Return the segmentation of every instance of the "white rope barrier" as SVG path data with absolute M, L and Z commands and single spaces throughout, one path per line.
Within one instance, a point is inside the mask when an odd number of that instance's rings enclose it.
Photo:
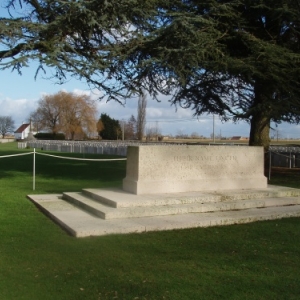
M 279 156 L 280 156 L 290 159 L 291 157 L 277 152 L 271 151 L 269 152 L 272 153 L 273 153 Z M 296 158 L 294 158 L 295 160 L 300 161 L 300 159 Z
M 268 176 L 269 180 L 271 179 L 271 175 L 272 161 L 271 162 L 272 153 L 285 158 L 289 160 L 289 166 L 290 170 L 292 168 L 291 163 L 292 160 L 291 151 L 289 156 L 275 151 L 271 151 L 271 150 L 267 152 L 271 155 L 269 155 L 269 169 Z M 294 156 L 293 158 L 294 162 L 299 161 L 300 161 L 300 159 L 299 159 Z
M 110 159 L 94 159 L 78 158 L 68 157 L 53 155 L 37 152 L 35 153 L 37 154 L 56 158 L 72 160 L 87 161 L 123 161 L 128 159 L 126 158 Z
M 11 155 L 0 156 L 0 158 L 5 158 L 17 156 L 22 156 L 32 154 L 37 154 L 52 157 L 63 159 L 73 160 L 86 161 L 122 161 L 127 160 L 127 158 L 109 159 L 88 159 L 84 158 L 68 157 L 52 155 L 38 152 L 37 151 L 36 153 L 34 148 L 34 152 L 30 152 L 21 154 L 17 154 Z
M 22 156 L 32 154 L 35 152 L 30 152 L 28 153 L 18 154 L 10 155 L 0 156 L 0 158 L 5 158 L 17 156 Z
M 17 156 L 21 156 L 33 154 L 33 190 L 35 190 L 35 176 L 36 158 L 36 154 L 51 157 L 62 159 L 72 160 L 83 161 L 100 161 L 98 162 L 104 161 L 108 162 L 109 161 L 124 161 L 128 159 L 126 158 L 108 159 L 90 159 L 84 158 L 68 157 L 53 155 L 44 153 L 36 152 L 35 147 L 33 152 L 24 153 L 20 154 L 8 155 L 0 156 L 0 158 L 7 158 Z

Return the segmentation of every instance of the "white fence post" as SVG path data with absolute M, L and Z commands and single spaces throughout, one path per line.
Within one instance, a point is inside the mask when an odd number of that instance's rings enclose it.
M 35 190 L 35 149 L 34 147 L 33 160 L 33 190 Z

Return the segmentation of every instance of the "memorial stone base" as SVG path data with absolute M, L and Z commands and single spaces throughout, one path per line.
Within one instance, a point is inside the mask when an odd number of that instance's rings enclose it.
M 263 174 L 263 149 L 259 147 L 206 146 L 141 146 L 137 147 L 129 147 L 126 173 L 126 177 L 123 182 L 123 188 L 105 189 L 84 189 L 80 192 L 66 192 L 62 194 L 36 195 L 28 195 L 29 199 L 42 211 L 73 236 L 80 237 L 112 234 L 137 233 L 149 231 L 166 230 L 245 223 L 257 221 L 300 216 L 300 190 L 285 187 L 267 186 L 267 180 Z
M 123 181 L 123 190 L 135 194 L 170 193 L 188 192 L 190 191 L 225 190 L 267 188 L 267 179 L 264 175 L 264 155 L 262 147 L 208 146 L 189 146 L 185 145 L 153 146 L 134 146 L 128 147 L 126 173 L 126 177 Z

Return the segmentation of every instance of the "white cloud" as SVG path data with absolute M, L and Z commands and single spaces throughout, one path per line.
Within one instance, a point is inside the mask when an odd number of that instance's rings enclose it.
M 36 107 L 37 100 L 20 99 L 14 100 L 13 100 L 9 98 L 2 99 L 0 98 L 1 115 L 4 116 L 11 116 L 12 118 L 15 122 L 16 127 L 18 127 L 23 123 L 28 121 L 29 115 Z

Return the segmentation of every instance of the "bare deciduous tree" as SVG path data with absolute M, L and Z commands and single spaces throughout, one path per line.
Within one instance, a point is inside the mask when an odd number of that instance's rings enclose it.
M 27 122 L 31 124 L 31 131 L 39 133 L 37 132 L 39 132 L 44 129 L 43 126 L 43 122 L 42 115 L 37 112 L 37 110 L 33 112 L 32 112 L 29 117 Z
M 127 120 L 129 121 L 122 121 L 125 123 L 122 123 L 124 132 L 124 139 L 127 140 L 131 140 L 135 139 L 136 135 L 136 124 L 137 122 L 134 116 L 132 114 L 131 117 Z
M 138 108 L 136 124 L 137 128 L 136 127 L 137 136 L 138 140 L 142 140 L 144 135 L 145 129 L 146 119 L 146 115 L 147 99 L 145 94 L 143 92 L 139 97 L 138 104 Z
M 3 139 L 7 133 L 13 131 L 15 126 L 13 119 L 9 116 L 0 116 L 0 133 L 2 136 Z
M 158 127 L 158 122 L 155 122 L 155 125 L 148 126 L 146 129 L 146 139 L 150 141 L 153 140 L 157 141 L 161 139 L 161 130 L 159 126 Z

